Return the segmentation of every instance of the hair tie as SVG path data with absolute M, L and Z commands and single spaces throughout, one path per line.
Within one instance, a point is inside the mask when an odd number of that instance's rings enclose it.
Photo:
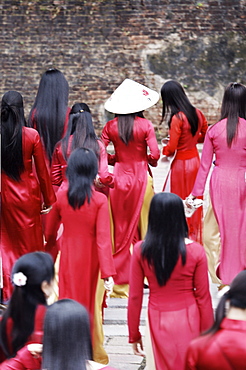
M 14 285 L 19 287 L 24 286 L 25 286 L 27 281 L 27 277 L 21 272 L 20 272 L 13 274 L 13 278 L 12 280 Z
M 78 111 L 81 113 L 85 111 L 82 109 Z

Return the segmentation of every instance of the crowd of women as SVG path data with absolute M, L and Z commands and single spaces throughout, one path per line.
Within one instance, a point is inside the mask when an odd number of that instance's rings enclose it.
M 100 139 L 95 133 L 90 108 L 86 103 L 77 103 L 68 108 L 68 84 L 62 72 L 50 68 L 41 78 L 36 98 L 26 123 L 22 95 L 14 90 L 4 93 L 1 104 L 2 173 L 1 206 L 2 303 L 7 306 L 0 325 L 1 369 L 74 369 L 107 368 L 108 357 L 103 347 L 102 315 L 108 295 L 128 298 L 128 316 L 129 338 L 135 354 L 145 356 L 139 326 L 144 284 L 148 283 L 149 293 L 146 344 L 148 369 L 195 369 L 218 368 L 220 361 L 209 361 L 224 354 L 224 369 L 242 369 L 246 359 L 246 347 L 240 341 L 240 336 L 245 335 L 246 281 L 246 230 L 246 87 L 239 83 L 231 83 L 226 87 L 222 103 L 220 120 L 209 127 L 205 115 L 191 104 L 182 86 L 176 81 L 168 81 L 160 88 L 163 106 L 162 120 L 167 122 L 170 134 L 163 142 L 162 154 L 171 164 L 161 193 L 154 194 L 153 178 L 150 166 L 157 166 L 160 154 L 153 124 L 142 113 L 159 101 L 159 93 L 130 79 L 124 80 L 105 103 L 105 109 L 116 116 L 104 126 Z M 221 286 L 231 286 L 218 309 L 215 324 L 209 288 L 208 268 L 210 229 L 204 219 L 200 200 L 213 162 L 210 184 L 212 227 L 218 228 L 220 251 L 217 266 L 209 260 Z M 238 351 L 230 352 L 216 346 L 229 338 Z M 47 300 L 58 286 L 58 301 L 47 307 Z M 203 245 L 203 231 L 206 227 L 207 257 Z M 201 160 L 196 145 L 204 141 Z M 231 307 L 225 319 L 225 301 L 230 301 Z M 229 334 L 233 330 L 238 333 L 233 340 Z M 114 151 L 106 150 L 112 142 Z M 235 362 L 240 349 L 241 359 Z M 211 227 L 211 246 L 213 243 L 213 232 Z M 111 174 L 109 165 L 115 167 Z M 203 332 L 208 333 L 195 340 Z

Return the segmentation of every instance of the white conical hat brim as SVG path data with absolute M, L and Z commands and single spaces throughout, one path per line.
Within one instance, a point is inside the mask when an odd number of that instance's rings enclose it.
M 118 87 L 106 102 L 104 107 L 108 111 L 112 113 L 119 114 L 129 114 L 143 111 L 149 108 L 158 102 L 159 98 L 159 94 L 155 91 L 145 86 L 130 79 L 125 79 Z

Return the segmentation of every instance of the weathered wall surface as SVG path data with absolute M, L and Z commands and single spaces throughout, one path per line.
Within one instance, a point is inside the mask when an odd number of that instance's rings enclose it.
M 99 131 L 108 118 L 103 107 L 105 101 L 116 87 L 127 77 L 135 80 L 159 91 L 166 79 L 176 79 L 182 83 L 194 105 L 203 110 L 210 123 L 215 122 L 218 117 L 224 87 L 231 81 L 246 82 L 246 0 L 205 0 L 200 2 L 191 0 L 97 0 L 87 1 L 59 0 L 53 1 L 25 0 L 13 1 L 3 0 L 0 5 L 1 29 L 0 37 L 1 49 L 1 81 L 0 90 L 1 96 L 6 90 L 15 89 L 23 93 L 27 114 L 33 102 L 41 75 L 48 68 L 55 67 L 61 70 L 68 80 L 70 88 L 69 105 L 77 101 L 86 101 L 92 109 L 95 124 Z M 145 113 L 146 117 L 151 119 L 154 124 L 158 124 L 161 116 L 161 101 Z

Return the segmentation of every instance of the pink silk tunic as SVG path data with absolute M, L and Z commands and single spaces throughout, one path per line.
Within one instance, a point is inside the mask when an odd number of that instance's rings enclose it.
M 157 162 L 160 156 L 158 145 L 152 123 L 145 118 L 136 117 L 134 121 L 133 136 L 135 138 L 126 145 L 120 138 L 118 133 L 117 118 L 109 121 L 103 129 L 101 138 L 107 147 L 111 141 L 114 145 L 115 155 L 110 155 L 111 163 L 114 163 L 114 168 L 115 184 L 114 189 L 110 189 L 110 202 L 112 213 L 114 228 L 114 260 L 117 274 L 115 280 L 115 284 L 127 284 L 129 280 L 130 252 L 130 246 L 136 234 L 142 205 L 146 188 L 148 165 L 157 166 Z M 149 147 L 150 153 L 146 153 Z
M 190 344 L 187 352 L 185 369 L 188 370 L 223 370 L 245 370 L 246 366 L 246 321 L 236 320 L 225 318 L 222 322 L 218 331 L 213 335 L 205 335 L 193 340 Z
M 41 142 L 39 134 L 35 129 L 23 127 L 22 135 L 22 142 L 24 165 L 24 171 L 21 175 L 21 181 L 16 181 L 7 176 L 3 171 L 1 174 L 1 199 L 2 203 L 1 218 L 1 250 L 3 265 L 3 272 L 4 286 L 3 290 L 4 300 L 9 299 L 12 291 L 12 285 L 10 281 L 10 276 L 13 265 L 18 258 L 24 254 L 40 250 L 44 250 L 43 237 L 43 233 L 40 213 L 41 209 L 41 194 L 44 202 L 48 206 L 53 204 L 56 199 L 46 165 Z M 35 163 L 37 179 L 33 172 L 33 159 Z
M 87 308 L 91 317 L 91 322 L 93 322 L 94 314 L 95 294 L 100 268 L 101 278 L 105 278 L 116 274 L 112 254 L 112 248 L 110 232 L 110 223 L 107 197 L 103 194 L 93 190 L 93 194 L 90 203 L 86 202 L 78 209 L 74 210 L 68 203 L 67 195 L 68 185 L 66 180 L 57 192 L 57 201 L 54 206 L 54 210 L 52 219 L 46 231 L 48 249 L 52 247 L 52 243 L 55 243 L 57 231 L 61 221 L 63 223 L 64 229 L 61 239 L 61 253 L 59 271 L 59 299 L 68 298 L 76 300 Z
M 175 157 L 171 165 L 171 170 L 169 176 L 164 184 L 163 191 L 169 191 L 176 194 L 184 199 L 190 194 L 196 178 L 200 163 L 200 159 L 196 144 L 204 141 L 205 134 L 208 128 L 207 121 L 202 112 L 197 109 L 196 111 L 198 116 L 198 129 L 195 135 L 192 137 L 190 125 L 184 113 L 180 112 L 178 118 L 176 114 L 172 119 L 170 130 L 169 129 L 170 138 L 169 143 L 163 149 L 162 153 L 167 156 L 173 156 L 175 153 Z M 189 230 L 189 237 L 193 240 L 202 243 L 202 206 L 194 214 L 192 217 L 187 219 Z M 168 188 L 169 181 L 170 179 L 170 185 Z
M 215 154 L 215 163 L 210 181 L 210 195 L 213 208 L 219 226 L 221 241 L 221 251 L 219 271 L 219 276 L 224 284 L 229 284 L 240 271 L 246 268 L 246 120 L 240 118 L 236 138 L 233 140 L 231 148 L 228 147 L 226 139 L 226 118 L 210 127 L 206 135 L 201 160 L 201 165 L 192 192 L 193 196 L 199 196 L 203 194 L 208 174 Z
M 207 260 L 203 247 L 199 244 L 195 242 L 186 245 L 187 252 L 186 263 L 183 267 L 180 257 L 170 277 L 165 286 L 159 286 L 153 268 L 149 266 L 147 260 L 141 257 L 141 241 L 135 245 L 131 263 L 130 278 L 130 291 L 128 305 L 128 316 L 129 342 L 133 343 L 140 339 L 141 335 L 139 329 L 140 315 L 142 304 L 144 277 L 147 277 L 150 291 L 148 307 L 148 317 L 150 329 L 150 334 L 155 362 L 156 370 L 164 370 L 162 369 L 174 370 L 183 369 L 186 351 L 191 340 L 195 338 L 202 332 L 210 327 L 213 322 L 213 313 L 208 280 Z

